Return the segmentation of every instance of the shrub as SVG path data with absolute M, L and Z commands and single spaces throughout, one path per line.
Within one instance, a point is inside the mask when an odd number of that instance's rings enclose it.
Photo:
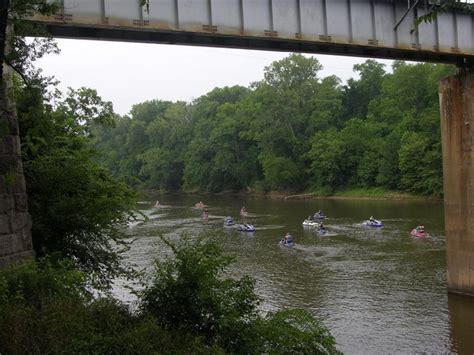
M 247 276 L 237 280 L 222 277 L 223 272 L 233 259 L 223 255 L 217 244 L 209 239 L 200 238 L 193 242 L 188 238 L 179 246 L 162 239 L 174 252 L 174 258 L 162 262 L 156 261 L 156 275 L 152 283 L 142 292 L 140 308 L 142 316 L 153 316 L 166 329 L 191 333 L 203 338 L 206 344 L 223 348 L 226 352 L 237 353 L 337 353 L 334 339 L 326 328 L 320 324 L 308 313 L 302 310 L 283 311 L 264 317 L 260 316 L 257 309 L 259 299 L 254 290 L 254 281 Z
M 161 353 L 189 353 L 198 354 L 223 353 L 222 349 L 205 345 L 200 337 L 182 332 L 165 330 L 154 317 L 140 317 L 129 310 L 127 306 L 109 296 L 93 300 L 83 287 L 84 275 L 70 267 L 70 262 L 51 263 L 48 259 L 22 265 L 15 269 L 0 271 L 0 354 L 50 353 L 75 353 L 94 354 L 117 353 L 138 354 Z
M 186 238 L 184 243 L 179 246 L 166 242 L 173 250 L 175 258 L 157 263 L 157 274 L 151 284 L 139 294 L 139 312 L 131 312 L 128 306 L 108 295 L 93 299 L 86 289 L 87 279 L 83 273 L 72 268 L 70 262 L 43 259 L 0 272 L 0 354 L 45 353 L 75 353 L 98 354 L 112 353 L 143 354 L 158 353 L 171 354 L 222 354 L 226 353 L 267 354 L 293 353 L 330 354 L 337 353 L 334 339 L 326 329 L 308 313 L 302 310 L 285 310 L 262 317 L 257 310 L 259 300 L 254 290 L 254 281 L 247 276 L 237 280 L 223 277 L 222 273 L 233 259 L 222 254 L 218 246 L 210 240 L 199 239 L 193 243 Z

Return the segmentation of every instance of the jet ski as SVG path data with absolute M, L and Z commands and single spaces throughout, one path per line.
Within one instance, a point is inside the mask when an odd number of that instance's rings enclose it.
M 425 231 L 423 230 L 417 230 L 416 228 L 411 231 L 411 236 L 422 238 L 426 237 L 427 235 Z
M 311 227 L 317 227 L 319 224 L 320 223 L 314 220 L 309 219 L 305 219 L 302 224 L 304 225 L 302 226 Z
M 379 220 L 374 219 L 372 220 L 367 220 L 362 223 L 362 224 L 366 226 L 371 227 L 377 228 L 378 227 L 382 227 L 384 226 L 383 222 Z
M 288 242 L 280 241 L 279 244 L 281 246 L 290 248 L 296 245 L 295 244 L 294 242 Z
M 255 232 L 255 227 L 253 225 L 244 223 L 246 224 L 239 224 L 236 226 L 236 230 L 238 231 L 247 232 Z
M 328 217 L 322 212 L 318 212 L 313 215 L 313 219 L 318 219 L 323 220 L 321 219 L 325 219 Z
M 230 216 L 229 216 L 225 218 L 224 222 L 224 226 L 234 226 L 235 224 L 233 220 Z
M 322 235 L 326 234 L 328 230 L 326 229 L 328 228 L 322 227 L 324 228 L 319 228 L 315 231 L 319 234 Z
M 295 244 L 292 235 L 289 233 L 287 233 L 284 238 L 280 240 L 279 244 L 281 245 L 279 246 L 289 247 L 293 247 Z

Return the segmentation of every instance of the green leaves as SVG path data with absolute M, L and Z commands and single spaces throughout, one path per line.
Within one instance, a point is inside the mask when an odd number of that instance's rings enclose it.
M 262 328 L 268 339 L 263 353 L 272 353 L 276 349 L 278 353 L 319 354 L 339 354 L 335 347 L 335 340 L 330 334 L 328 330 L 306 312 L 301 310 L 283 310 L 278 312 L 267 315 L 265 322 Z
M 139 3 L 141 7 L 145 7 L 145 10 L 148 14 L 149 12 L 150 5 L 149 0 L 138 0 L 140 1 Z
M 233 259 L 223 255 L 217 244 L 206 238 L 199 238 L 193 241 L 185 237 L 180 244 L 174 244 L 162 238 L 162 241 L 172 249 L 174 257 L 162 262 L 156 262 L 157 273 L 152 283 L 140 295 L 141 302 L 140 311 L 143 317 L 151 316 L 157 319 L 159 324 L 170 330 L 178 330 L 202 337 L 207 345 L 218 345 L 227 353 L 295 353 L 336 354 L 335 341 L 327 329 L 304 310 L 285 310 L 263 317 L 259 314 L 257 307 L 260 301 L 254 290 L 254 281 L 246 276 L 237 280 L 224 277 L 224 271 Z
M 271 154 L 261 154 L 259 158 L 261 162 L 264 176 L 266 181 L 271 189 L 276 190 L 284 190 L 292 187 L 298 184 L 301 176 L 301 169 L 291 158 L 287 157 L 278 156 Z
M 258 299 L 253 290 L 253 281 L 247 278 L 243 278 L 239 280 L 221 279 L 222 271 L 228 266 L 232 259 L 221 254 L 220 250 L 216 244 L 207 240 L 199 239 L 193 242 L 188 239 L 184 239 L 184 243 L 179 245 L 171 244 L 165 241 L 171 247 L 175 257 L 165 262 L 156 262 L 157 275 L 151 286 L 147 287 L 143 293 L 142 312 L 149 313 L 158 319 L 163 326 L 168 329 L 179 329 L 203 336 L 209 343 L 223 335 L 221 331 L 228 332 L 232 330 L 227 327 L 241 323 L 245 323 L 255 318 Z M 227 338 L 224 342 L 231 340 Z
M 113 107 L 110 101 L 105 102 L 101 99 L 96 90 L 84 87 L 77 90 L 69 88 L 65 99 L 61 101 L 55 111 L 55 117 L 64 128 L 71 131 L 78 135 L 86 135 L 91 134 L 92 125 L 113 126 L 115 122 L 114 119 L 115 115 L 113 111 Z
M 172 249 L 173 257 L 166 261 L 157 262 L 155 280 L 142 291 L 137 293 L 137 309 L 132 310 L 128 306 L 106 294 L 92 295 L 87 291 L 87 274 L 75 270 L 73 262 L 52 256 L 5 270 L 0 271 L 0 352 L 10 354 L 35 352 L 44 354 L 71 353 L 103 354 L 107 353 L 174 354 L 276 354 L 285 353 L 338 354 L 334 339 L 326 328 L 308 313 L 302 310 L 284 310 L 261 317 L 257 309 L 259 299 L 254 290 L 254 280 L 246 276 L 236 279 L 225 277 L 225 269 L 233 259 L 224 255 L 216 244 L 207 239 L 198 238 L 193 241 L 185 237 L 179 245 L 163 239 L 164 244 Z
M 452 10 L 459 12 L 470 14 L 474 14 L 474 5 L 471 3 L 464 0 L 444 0 L 438 5 L 431 6 L 431 8 L 423 15 L 419 17 L 415 20 L 415 24 L 417 25 L 421 23 L 430 23 L 434 21 L 438 16 L 447 11 Z
M 403 135 L 401 142 L 399 167 L 402 174 L 401 183 L 403 187 L 409 191 L 414 192 L 434 195 L 439 196 L 442 189 L 441 148 L 439 143 L 434 146 L 430 146 L 429 139 L 418 133 L 408 132 Z
M 38 256 L 56 253 L 75 261 L 77 267 L 90 275 L 89 281 L 99 288 L 108 288 L 112 278 L 125 273 L 127 268 L 121 263 L 121 259 L 114 244 L 124 247 L 122 229 L 134 216 L 135 193 L 124 184 L 114 179 L 107 170 L 99 166 L 95 161 L 95 154 L 90 146 L 90 133 L 93 125 L 110 123 L 114 115 L 110 103 L 102 101 L 95 90 L 88 89 L 70 90 L 66 99 L 58 101 L 56 108 L 44 103 L 45 97 L 40 87 L 22 87 L 17 90 L 17 104 L 21 137 L 23 143 L 22 156 L 29 200 L 29 209 L 34 223 L 32 229 L 34 247 Z
M 351 79 L 343 86 L 340 79 L 334 76 L 319 79 L 320 63 L 314 58 L 293 54 L 266 67 L 264 71 L 264 79 L 251 85 L 250 89 L 236 86 L 215 89 L 189 104 L 164 102 L 158 100 L 146 102 L 133 106 L 131 116 L 118 119 L 116 129 L 101 128 L 97 130 L 96 147 L 103 153 L 103 161 L 114 173 L 137 185 L 164 190 L 212 191 L 271 190 L 301 191 L 315 188 L 330 191 L 352 187 L 378 187 L 427 194 L 441 195 L 441 163 L 437 148 L 440 138 L 437 84 L 440 78 L 453 73 L 453 66 L 422 64 L 411 65 L 401 61 L 393 62 L 392 72 L 387 72 L 383 64 L 370 59 L 353 67 L 359 77 Z M 430 160 L 429 169 L 422 175 L 431 181 L 423 187 L 410 185 L 416 180 L 402 178 L 409 170 L 402 172 L 399 163 L 401 137 L 407 132 L 419 133 L 428 139 L 425 160 Z

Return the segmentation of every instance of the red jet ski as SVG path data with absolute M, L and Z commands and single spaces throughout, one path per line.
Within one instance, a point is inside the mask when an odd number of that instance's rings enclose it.
M 417 230 L 416 228 L 411 231 L 411 235 L 414 237 L 417 237 L 422 238 L 427 236 L 426 232 L 423 230 Z

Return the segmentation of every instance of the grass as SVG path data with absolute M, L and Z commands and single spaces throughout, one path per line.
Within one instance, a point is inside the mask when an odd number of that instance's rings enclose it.
M 383 199 L 397 199 L 402 200 L 407 199 L 414 199 L 418 200 L 423 199 L 430 199 L 430 197 L 418 195 L 410 194 L 411 193 L 392 191 L 384 188 L 378 187 L 372 188 L 352 188 L 334 192 L 331 196 L 345 198 L 360 198 Z

